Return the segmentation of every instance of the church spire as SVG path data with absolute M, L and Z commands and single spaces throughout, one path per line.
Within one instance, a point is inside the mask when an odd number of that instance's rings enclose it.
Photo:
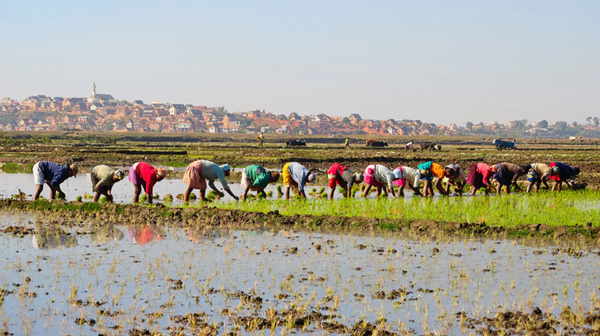
M 96 99 L 96 86 L 94 81 L 93 83 L 92 90 L 91 99 Z

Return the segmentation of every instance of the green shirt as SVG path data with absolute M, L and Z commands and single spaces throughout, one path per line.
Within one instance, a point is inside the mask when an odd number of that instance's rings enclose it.
M 245 172 L 247 177 L 250 181 L 252 183 L 252 187 L 255 187 L 263 189 L 267 186 L 270 181 L 270 174 L 267 170 L 262 167 L 258 165 L 250 165 L 245 168 Z
M 94 167 L 91 173 L 92 177 L 99 182 L 93 188 L 108 187 L 112 187 L 115 182 L 113 178 L 113 174 L 117 170 L 105 165 L 99 165 Z

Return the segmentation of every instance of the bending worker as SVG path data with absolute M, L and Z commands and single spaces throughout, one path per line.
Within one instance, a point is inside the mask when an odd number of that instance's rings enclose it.
M 404 196 L 403 190 L 407 184 L 413 191 L 416 196 L 422 196 L 419 188 L 421 176 L 419 171 L 415 169 L 405 166 L 400 166 L 395 169 L 392 173 L 397 176 L 398 174 L 402 175 L 400 179 L 396 179 L 393 183 L 398 186 L 399 186 L 397 196 L 399 198 Z
M 336 187 L 338 184 L 344 191 L 344 197 L 350 198 L 352 194 L 351 190 L 354 184 L 360 184 L 363 180 L 363 176 L 357 173 L 353 173 L 350 169 L 338 163 L 334 163 L 327 172 L 328 176 L 330 190 L 328 195 L 329 199 L 333 199 Z
M 139 162 L 131 166 L 128 177 L 129 181 L 133 183 L 135 188 L 134 193 L 133 202 L 138 203 L 142 188 L 144 189 L 147 196 L 148 203 L 152 205 L 153 199 L 153 188 L 156 183 L 162 180 L 166 177 L 167 173 L 162 167 L 157 169 L 145 162 Z
M 382 188 L 386 188 L 386 191 L 394 197 L 394 181 L 402 178 L 402 174 L 399 170 L 394 172 L 390 169 L 382 165 L 378 164 L 374 164 L 369 166 L 365 169 L 364 176 L 364 181 L 367 185 L 363 193 L 363 198 L 366 198 L 368 195 L 372 186 L 376 187 L 376 196 L 377 198 L 381 195 Z
M 269 183 L 273 183 L 278 181 L 280 176 L 279 172 L 273 171 L 270 172 L 264 168 L 258 165 L 250 165 L 245 168 L 242 173 L 241 181 L 241 185 L 243 189 L 243 192 L 240 198 L 242 199 L 246 199 L 247 195 L 250 190 L 257 191 L 257 195 L 261 194 L 263 198 L 267 196 L 264 190 Z
M 466 183 L 466 178 L 463 172 L 460 167 L 456 164 L 450 164 L 445 167 L 448 173 L 453 171 L 453 175 L 449 175 L 444 178 L 443 181 L 446 182 L 445 190 L 447 194 L 450 194 L 450 187 L 453 187 L 455 192 L 460 196 L 464 187 Z
M 528 166 L 520 166 L 510 163 L 504 162 L 496 165 L 496 173 L 493 178 L 498 182 L 496 193 L 500 194 L 503 186 L 505 186 L 505 190 L 506 194 L 510 194 L 510 187 L 513 186 L 518 190 L 516 191 L 521 191 L 521 189 L 517 183 L 517 179 L 521 176 L 526 174 Z
M 33 167 L 34 182 L 36 185 L 36 189 L 33 200 L 37 200 L 44 187 L 44 183 L 48 185 L 51 190 L 50 199 L 55 199 L 57 191 L 59 198 L 65 199 L 65 195 L 60 186 L 67 178 L 76 176 L 78 172 L 78 168 L 76 164 L 65 165 L 61 165 L 57 163 L 49 161 L 39 161 Z
M 284 165 L 282 173 L 283 179 L 283 183 L 285 187 L 285 197 L 287 201 L 290 196 L 290 189 L 293 188 L 298 190 L 298 193 L 301 197 L 306 198 L 306 195 L 304 190 L 306 183 L 313 182 L 316 180 L 316 175 L 310 172 L 307 168 L 300 164 L 296 162 L 290 162 Z
M 93 168 L 90 175 L 92 186 L 92 192 L 95 192 L 93 202 L 97 202 L 100 196 L 100 195 L 104 195 L 109 202 L 113 202 L 112 188 L 115 183 L 121 181 L 125 175 L 123 171 L 112 168 L 106 165 L 98 165 Z
M 580 170 L 578 166 L 574 166 L 572 167 L 564 163 L 560 162 L 554 162 L 550 164 L 550 178 L 555 182 L 552 188 L 552 192 L 558 187 L 559 193 L 562 189 L 562 184 L 563 182 L 567 184 L 567 186 L 573 189 L 574 182 L 574 178 L 579 174 Z
M 229 176 L 231 170 L 228 164 L 225 164 L 220 166 L 208 160 L 197 160 L 188 165 L 184 174 L 183 181 L 187 186 L 187 188 L 184 194 L 184 203 L 187 203 L 190 195 L 193 189 L 198 189 L 200 198 L 202 201 L 206 201 L 206 180 L 209 180 L 208 184 L 220 197 L 224 197 L 224 193 L 218 190 L 213 182 L 218 179 L 227 193 L 236 200 L 240 199 L 230 190 L 225 176 Z
M 451 168 L 445 168 L 439 164 L 429 161 L 419 165 L 418 168 L 421 175 L 421 179 L 424 180 L 423 192 L 422 193 L 424 197 L 432 196 L 434 195 L 433 188 L 432 180 L 434 176 L 438 178 L 435 180 L 435 186 L 442 195 L 447 195 L 446 191 L 442 187 L 442 181 L 444 177 L 454 175 L 454 170 Z
M 527 191 L 528 194 L 531 190 L 534 184 L 536 188 L 536 192 L 538 192 L 542 183 L 549 191 L 550 189 L 546 181 L 550 174 L 550 167 L 543 163 L 534 163 L 529 166 L 529 169 L 527 175 L 528 182 Z

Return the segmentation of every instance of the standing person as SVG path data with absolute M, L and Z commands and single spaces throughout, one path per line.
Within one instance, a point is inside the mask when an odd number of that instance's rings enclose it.
M 352 194 L 351 190 L 354 184 L 360 184 L 363 180 L 362 174 L 354 173 L 346 167 L 338 163 L 334 163 L 327 172 L 328 176 L 330 192 L 329 192 L 328 198 L 332 200 L 337 186 L 338 185 L 344 189 L 344 197 L 351 198 Z
M 75 164 L 65 165 L 61 165 L 57 163 L 49 161 L 39 161 L 33 167 L 34 182 L 36 186 L 36 191 L 32 200 L 37 200 L 44 187 L 44 183 L 50 187 L 51 191 L 50 199 L 55 199 L 57 191 L 59 198 L 64 199 L 65 195 L 60 186 L 68 177 L 76 177 L 79 168 Z
M 133 183 L 135 188 L 134 193 L 133 202 L 138 203 L 142 188 L 144 189 L 147 196 L 148 203 L 153 205 L 153 188 L 156 183 L 162 180 L 166 177 L 167 173 L 162 167 L 156 169 L 148 163 L 142 161 L 131 166 L 129 173 L 129 181 Z
M 241 185 L 243 192 L 240 198 L 244 200 L 250 190 L 257 191 L 257 195 L 260 194 L 264 197 L 266 197 L 266 194 L 264 190 L 269 183 L 273 183 L 278 181 L 280 174 L 274 170 L 270 172 L 264 168 L 258 165 L 250 165 L 245 168 L 242 173 L 241 181 Z
M 349 143 L 350 141 L 349 137 L 346 137 L 345 140 L 345 149 L 351 148 L 350 147 Z
M 522 190 L 517 183 L 517 179 L 521 176 L 526 174 L 528 166 L 520 166 L 510 163 L 504 162 L 496 165 L 496 173 L 493 178 L 498 182 L 496 193 L 500 194 L 503 186 L 505 186 L 505 193 L 508 194 L 510 193 L 510 187 L 514 186 L 518 192 Z
M 538 192 L 542 183 L 543 183 L 546 188 L 550 191 L 550 188 L 547 183 L 547 179 L 550 175 L 550 167 L 543 163 L 534 163 L 531 164 L 527 174 L 528 183 L 527 190 L 528 194 L 531 190 L 533 185 L 537 186 L 536 187 L 536 192 Z
M 310 173 L 310 171 L 302 165 L 296 162 L 290 162 L 285 164 L 282 171 L 283 181 L 283 185 L 286 187 L 285 192 L 285 197 L 287 201 L 290 196 L 290 188 L 298 189 L 298 192 L 301 197 L 306 198 L 304 190 L 306 183 L 314 182 L 316 180 L 316 176 L 314 173 Z
M 473 165 L 470 169 L 469 173 L 467 177 L 467 182 L 471 184 L 471 195 L 474 196 L 479 188 L 486 187 L 493 190 L 493 187 L 490 180 L 495 172 L 495 166 L 493 167 L 485 163 L 481 162 Z
M 453 187 L 455 192 L 461 195 L 464 187 L 466 183 L 466 178 L 463 172 L 460 167 L 456 164 L 452 164 L 445 166 L 446 172 L 453 172 L 453 175 L 449 175 L 444 178 L 442 182 L 446 182 L 445 190 L 448 195 L 450 192 L 450 187 Z
M 93 168 L 90 175 L 92 186 L 92 192 L 95 192 L 93 202 L 97 202 L 100 196 L 100 195 L 104 195 L 109 202 L 113 202 L 112 188 L 115 183 L 121 181 L 125 175 L 123 171 L 112 168 L 106 165 L 98 165 Z
M 364 181 L 367 185 L 363 193 L 363 198 L 366 198 L 368 195 L 372 186 L 377 187 L 376 194 L 377 199 L 381 195 L 382 188 L 386 188 L 387 192 L 393 196 L 394 196 L 394 180 L 401 179 L 402 177 L 401 172 L 398 171 L 394 172 L 390 169 L 382 165 L 378 164 L 369 165 L 365 170 L 364 174 Z
M 562 189 L 562 184 L 563 182 L 567 184 L 567 186 L 573 189 L 574 180 L 575 176 L 579 175 L 580 170 L 578 166 L 574 166 L 572 167 L 564 163 L 560 162 L 554 162 L 550 164 L 550 179 L 555 182 L 552 188 L 553 192 L 558 186 L 559 193 Z
M 224 197 L 224 193 L 218 190 L 213 182 L 218 179 L 227 193 L 236 200 L 240 200 L 230 189 L 225 177 L 230 175 L 230 168 L 228 164 L 225 164 L 220 166 L 208 160 L 197 160 L 188 165 L 184 174 L 183 181 L 187 186 L 187 188 L 184 194 L 184 203 L 187 203 L 190 195 L 193 189 L 199 189 L 199 196 L 202 201 L 206 201 L 206 180 L 209 180 L 208 184 L 220 197 Z
M 259 146 L 261 147 L 263 146 L 264 136 L 263 132 L 262 131 L 260 132 L 259 133 L 257 137 L 258 143 L 259 141 Z
M 422 196 L 419 188 L 421 176 L 419 171 L 415 169 L 405 166 L 398 166 L 392 173 L 396 175 L 400 174 L 402 178 L 394 180 L 395 185 L 399 186 L 397 196 L 399 198 L 404 196 L 403 190 L 407 184 L 413 191 L 416 196 Z
M 432 180 L 434 176 L 437 177 L 435 182 L 435 186 L 442 195 L 447 195 L 446 191 L 442 187 L 442 179 L 449 175 L 453 175 L 454 171 L 450 168 L 445 168 L 439 164 L 429 161 L 419 165 L 418 168 L 421 175 L 421 179 L 424 180 L 423 193 L 422 191 L 423 197 L 434 196 Z

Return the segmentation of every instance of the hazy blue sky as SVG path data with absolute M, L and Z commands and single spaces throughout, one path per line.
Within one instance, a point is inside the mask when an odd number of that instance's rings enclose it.
M 0 96 L 20 100 L 35 94 L 70 97 L 89 96 L 92 82 L 96 82 L 99 93 L 110 93 L 118 99 L 171 102 L 224 107 L 230 111 L 245 111 L 257 108 L 277 113 L 326 114 L 341 116 L 359 112 L 364 118 L 419 119 L 434 123 L 493 121 L 504 122 L 515 119 L 584 121 L 587 116 L 600 116 L 600 1 L 507 0 L 329 1 L 286 0 L 258 1 L 164 1 L 110 0 L 106 1 L 56 0 L 1 0 L 0 5 Z

